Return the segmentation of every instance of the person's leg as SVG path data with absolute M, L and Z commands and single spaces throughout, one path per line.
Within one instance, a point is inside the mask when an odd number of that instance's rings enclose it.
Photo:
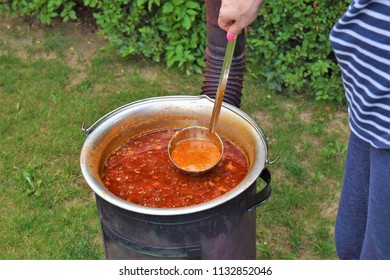
M 361 255 L 361 259 L 390 259 L 390 150 L 371 148 L 370 186 L 366 234 L 364 241 Z
M 370 145 L 351 133 L 349 141 L 345 168 L 344 181 L 341 193 L 335 228 L 335 239 L 337 255 L 341 259 L 359 259 L 360 257 L 365 233 L 367 214 L 369 175 L 370 158 L 369 154 L 370 150 Z

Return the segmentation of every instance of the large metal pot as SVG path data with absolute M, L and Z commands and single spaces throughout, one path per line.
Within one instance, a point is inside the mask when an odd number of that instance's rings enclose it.
M 112 259 L 253 259 L 256 255 L 256 218 L 254 209 L 268 200 L 271 193 L 270 181 L 271 177 L 266 167 L 268 152 L 268 147 L 263 131 L 251 117 L 239 109 L 226 103 L 223 104 L 217 127 L 217 133 L 232 142 L 242 150 L 249 162 L 249 172 L 242 182 L 231 191 L 216 199 L 197 205 L 179 208 L 151 208 L 131 203 L 121 199 L 108 191 L 104 186 L 100 176 L 103 165 L 108 156 L 128 139 L 156 130 L 172 128 L 181 128 L 195 125 L 208 126 L 214 102 L 208 96 L 169 96 L 146 99 L 125 105 L 105 115 L 90 127 L 83 126 L 83 130 L 88 134 L 81 152 L 81 170 L 86 181 L 95 193 L 102 229 L 106 258 Z M 260 192 L 256 191 L 256 181 L 260 176 L 267 184 Z

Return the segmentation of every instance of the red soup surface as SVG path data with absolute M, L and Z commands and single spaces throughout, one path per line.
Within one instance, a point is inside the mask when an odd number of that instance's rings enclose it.
M 227 140 L 223 138 L 224 150 L 223 157 L 216 167 L 204 174 L 195 176 L 186 173 L 180 170 L 170 161 L 168 153 L 168 144 L 176 130 L 165 130 L 150 133 L 131 139 L 115 151 L 107 160 L 103 169 L 102 177 L 105 185 L 108 190 L 120 198 L 139 205 L 158 208 L 170 208 L 190 206 L 208 201 L 227 193 L 239 184 L 247 174 L 248 170 L 246 159 L 240 150 Z

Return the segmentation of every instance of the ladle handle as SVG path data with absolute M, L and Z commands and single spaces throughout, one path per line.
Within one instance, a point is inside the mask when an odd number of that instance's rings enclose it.
M 223 100 L 224 95 L 226 90 L 227 83 L 233 56 L 235 46 L 237 38 L 237 35 L 232 41 L 228 41 L 227 45 L 221 73 L 214 105 L 210 123 L 210 133 L 215 133 L 215 129 L 219 116 Z

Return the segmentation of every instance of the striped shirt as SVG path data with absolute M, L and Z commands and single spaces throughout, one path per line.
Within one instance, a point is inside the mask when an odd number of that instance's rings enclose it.
M 342 73 L 343 82 L 348 103 L 350 129 L 353 133 L 376 148 L 383 148 L 390 149 L 390 0 L 354 0 L 346 12 L 338 21 L 333 28 L 330 35 L 332 46 Z

